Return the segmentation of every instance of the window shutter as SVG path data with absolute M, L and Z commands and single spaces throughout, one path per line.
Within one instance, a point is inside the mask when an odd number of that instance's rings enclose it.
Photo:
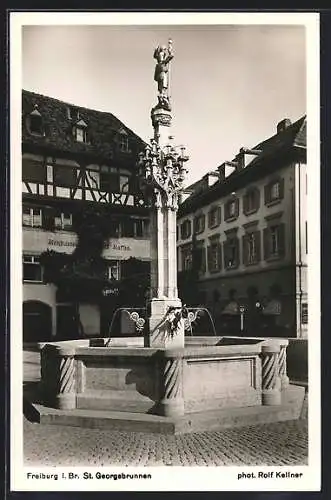
M 221 209 L 220 205 L 217 209 L 217 220 L 218 226 L 221 222 Z
M 212 249 L 210 245 L 208 248 L 207 246 L 207 256 L 208 266 L 208 270 L 211 271 L 212 269 L 212 264 L 211 255 Z
M 282 199 L 284 198 L 284 178 L 282 178 L 281 180 L 280 178 L 279 185 L 279 198 Z
M 240 264 L 240 245 L 238 237 L 237 239 L 236 237 L 234 241 L 235 247 L 235 266 L 233 267 L 237 268 Z
M 258 230 L 254 232 L 255 239 L 256 257 L 256 261 L 259 262 L 260 262 L 261 258 L 261 235 L 259 230 Z
M 285 224 L 283 223 L 282 222 L 279 226 L 278 232 L 279 236 L 279 255 L 280 257 L 284 257 L 285 255 Z
M 260 206 L 260 191 L 257 187 L 254 191 L 254 208 L 257 210 L 259 210 Z
M 223 246 L 223 251 L 224 267 L 225 269 L 228 268 L 228 253 L 227 248 L 228 248 L 227 244 L 228 245 L 227 241 L 224 241 Z
M 200 268 L 202 273 L 205 273 L 206 271 L 206 248 L 203 247 L 201 250 L 201 268 Z
M 263 237 L 264 255 L 264 260 L 266 260 L 269 258 L 270 254 L 270 244 L 269 237 L 270 239 L 269 232 L 269 228 L 265 228 L 264 230 L 263 228 Z
M 50 207 L 45 207 L 42 211 L 42 227 L 50 231 L 54 230 L 54 218 L 55 214 L 54 210 Z
M 248 194 L 245 194 L 243 198 L 243 213 L 246 215 L 248 211 Z
M 208 213 L 208 227 L 210 228 L 212 224 L 211 225 L 212 219 L 211 214 L 212 216 L 212 213 L 211 209 Z
M 235 216 L 238 217 L 239 215 L 239 198 L 235 200 Z
M 201 230 L 202 233 L 205 229 L 205 215 L 202 215 L 202 219 Z
M 229 217 L 229 202 L 227 202 L 224 206 L 224 218 L 226 221 Z
M 243 264 L 246 266 L 248 263 L 248 236 L 246 233 L 242 238 L 242 244 L 243 260 Z
M 221 270 L 222 268 L 222 245 L 220 242 L 217 244 L 218 260 L 218 270 Z
M 264 192 L 265 204 L 269 203 L 270 201 L 270 196 L 271 192 L 270 185 L 266 185 L 264 188 Z

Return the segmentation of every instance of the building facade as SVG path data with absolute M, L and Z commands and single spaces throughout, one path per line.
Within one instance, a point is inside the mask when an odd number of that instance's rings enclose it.
M 238 155 L 232 161 L 223 163 L 218 169 L 218 180 L 211 186 L 208 173 L 200 182 L 193 185 L 193 193 L 180 205 L 177 229 L 177 240 L 179 279 L 181 292 L 187 302 L 206 305 L 211 312 L 219 332 L 246 333 L 250 335 L 269 335 L 295 337 L 305 337 L 307 333 L 308 313 L 307 290 L 307 256 L 308 252 L 307 223 L 306 118 L 304 117 L 292 124 L 287 118 L 278 124 L 276 134 L 251 149 L 241 148 Z
M 27 91 L 22 92 L 22 199 L 23 251 L 23 296 L 24 340 L 41 340 L 107 334 L 111 316 L 118 305 L 131 305 L 130 300 L 136 304 L 142 300 L 143 290 L 132 289 L 131 280 L 138 277 L 139 284 L 145 282 L 149 267 L 150 253 L 148 208 L 139 187 L 136 164 L 138 153 L 144 149 L 145 143 L 112 114 L 79 107 Z M 125 291 L 129 290 L 128 304 L 123 303 Z

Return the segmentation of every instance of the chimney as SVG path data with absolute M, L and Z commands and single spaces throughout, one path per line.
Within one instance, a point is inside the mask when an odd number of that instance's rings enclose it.
M 285 118 L 277 124 L 277 133 L 281 133 L 282 132 L 291 125 L 291 120 L 287 118 Z

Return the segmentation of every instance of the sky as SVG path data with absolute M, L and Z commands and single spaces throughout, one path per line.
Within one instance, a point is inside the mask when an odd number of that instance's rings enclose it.
M 166 44 L 170 37 L 173 41 L 174 58 L 171 64 L 171 94 L 173 113 L 172 133 L 175 137 L 174 143 L 185 145 L 190 159 L 187 165 L 189 172 L 186 185 L 195 181 L 227 160 L 233 159 L 241 147 L 252 147 L 276 132 L 277 123 L 285 117 L 295 121 L 306 113 L 306 72 L 305 27 L 290 25 L 221 25 L 95 26 L 28 25 L 22 29 L 22 88 L 81 106 L 112 113 L 146 142 L 153 134 L 149 111 L 157 102 L 157 86 L 153 79 L 155 63 L 153 56 L 154 48 L 160 44 Z

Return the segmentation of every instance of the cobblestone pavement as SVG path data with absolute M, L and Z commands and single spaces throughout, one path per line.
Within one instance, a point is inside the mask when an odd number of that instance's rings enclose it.
M 24 459 L 26 465 L 65 466 L 103 466 L 116 465 L 149 466 L 163 465 L 184 466 L 259 465 L 307 465 L 307 420 L 258 425 L 249 427 L 172 436 L 155 434 L 123 432 L 37 424 L 24 421 Z
M 26 465 L 63 466 L 108 466 L 112 465 L 155 466 L 162 465 L 185 466 L 258 465 L 307 465 L 308 445 L 307 419 L 286 422 L 266 424 L 247 427 L 172 436 L 143 433 L 136 433 L 39 424 L 24 419 L 24 460 Z M 35 353 L 26 353 L 25 358 L 25 380 L 36 381 L 39 377 Z

